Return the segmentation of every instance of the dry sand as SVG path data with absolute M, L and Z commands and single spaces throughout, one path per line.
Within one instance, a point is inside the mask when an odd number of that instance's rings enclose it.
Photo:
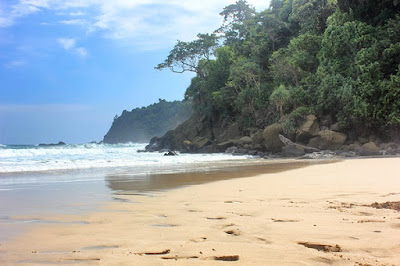
M 328 164 L 319 164 L 289 171 L 221 181 L 187 187 L 159 193 L 152 197 L 139 195 L 121 196 L 122 201 L 109 204 L 100 211 L 84 216 L 66 216 L 50 217 L 48 219 L 71 223 L 39 224 L 13 241 L 0 245 L 0 265 L 12 265 L 18 263 L 31 265 L 54 264 L 135 265 L 194 264 L 321 265 L 400 265 L 400 212 L 392 209 L 377 209 L 370 206 L 374 202 L 400 202 L 400 158 L 380 159 L 357 159 Z

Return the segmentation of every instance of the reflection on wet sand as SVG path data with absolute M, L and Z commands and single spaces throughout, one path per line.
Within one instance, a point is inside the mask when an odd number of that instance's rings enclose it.
M 105 178 L 107 185 L 115 194 L 122 195 L 143 194 L 174 189 L 186 186 L 201 184 L 209 182 L 239 178 L 252 176 L 260 174 L 268 174 L 281 172 L 301 168 L 320 163 L 331 163 L 336 161 L 298 161 L 294 162 L 280 162 L 268 163 L 260 165 L 234 166 L 219 168 L 209 171 L 166 174 L 132 175 L 127 174 L 119 175 L 109 175 Z

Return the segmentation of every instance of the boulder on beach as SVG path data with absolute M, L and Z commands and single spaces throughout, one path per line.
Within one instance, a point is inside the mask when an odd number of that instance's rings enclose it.
M 243 136 L 245 137 L 241 137 L 238 142 L 239 144 L 239 145 L 243 146 L 247 144 L 252 144 L 253 141 L 251 137 L 247 136 Z
M 268 152 L 280 152 L 284 144 L 280 141 L 279 134 L 281 134 L 283 130 L 282 129 L 282 125 L 278 123 L 277 123 L 270 125 L 265 128 L 263 133 L 264 143 L 265 147 Z
M 308 146 L 309 146 L 323 150 L 336 150 L 340 148 L 345 142 L 347 138 L 345 134 L 329 130 L 323 130 L 318 133 L 318 135 L 310 140 Z
M 360 151 L 360 155 L 363 156 L 369 156 L 378 155 L 380 154 L 380 150 L 378 146 L 373 142 L 368 142 L 361 147 Z
M 281 156 L 284 157 L 300 157 L 305 155 L 305 151 L 302 147 L 294 145 L 289 145 L 291 146 L 286 146 L 282 148 Z
M 319 125 L 317 119 L 315 115 L 308 115 L 306 118 L 305 122 L 300 126 L 297 133 L 296 134 L 296 141 L 298 142 L 307 143 L 310 139 L 312 137 L 317 135 L 320 129 L 319 130 Z

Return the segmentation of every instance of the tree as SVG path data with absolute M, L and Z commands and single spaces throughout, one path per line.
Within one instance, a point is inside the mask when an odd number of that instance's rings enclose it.
M 305 32 L 321 34 L 325 31 L 327 18 L 333 14 L 336 8 L 335 2 L 331 0 L 293 0 L 292 9 L 291 19 L 299 24 L 301 28 L 301 33 L 305 33 Z
M 286 89 L 284 85 L 281 85 L 275 89 L 270 96 L 270 102 L 276 106 L 276 108 L 280 113 L 280 117 L 282 118 L 284 117 L 284 113 L 283 108 L 289 99 L 290 95 L 289 91 Z
M 246 30 L 245 21 L 246 21 L 255 16 L 256 13 L 254 8 L 249 5 L 246 0 L 239 0 L 234 4 L 232 4 L 224 8 L 220 15 L 223 16 L 224 21 L 222 26 L 216 30 L 217 33 L 221 33 L 225 39 L 225 44 L 233 46 L 237 43 L 244 40 L 246 34 Z
M 178 41 L 173 50 L 171 50 L 167 58 L 164 62 L 157 65 L 156 69 L 160 70 L 165 68 L 169 68 L 172 72 L 177 73 L 182 73 L 188 71 L 197 73 L 198 75 L 202 75 L 201 70 L 199 67 L 199 62 L 204 59 L 209 61 L 214 51 L 218 46 L 218 37 L 214 34 L 198 34 L 196 40 L 189 42 Z

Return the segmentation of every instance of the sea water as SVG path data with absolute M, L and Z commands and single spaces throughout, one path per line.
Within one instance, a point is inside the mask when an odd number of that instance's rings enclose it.
M 21 229 L 11 230 L 17 224 L 24 224 L 39 221 L 43 222 L 42 217 L 55 214 L 89 212 L 103 202 L 119 199 L 123 193 L 140 193 L 148 195 L 157 191 L 174 188 L 187 184 L 187 178 L 180 183 L 174 174 L 179 173 L 199 172 L 211 171 L 229 165 L 235 166 L 249 160 L 250 156 L 234 156 L 227 154 L 180 154 L 176 156 L 164 156 L 164 153 L 154 152 L 137 152 L 144 149 L 146 144 L 128 143 L 130 144 L 90 144 L 49 146 L 29 145 L 0 145 L 0 240 L 9 237 L 9 232 L 15 232 Z M 171 179 L 170 185 L 167 179 Z
M 164 156 L 164 153 L 154 152 L 139 152 L 144 149 L 146 144 L 128 143 L 130 144 L 91 144 L 69 145 L 42 146 L 32 145 L 0 145 L 0 184 L 4 184 L 4 176 L 15 176 L 30 173 L 34 175 L 53 173 L 51 174 L 87 172 L 86 173 L 103 171 L 110 172 L 115 172 L 127 170 L 137 175 L 158 172 L 172 172 L 179 171 L 209 163 L 225 161 L 236 161 L 249 158 L 245 156 L 234 156 L 227 154 L 180 154 L 177 156 Z

